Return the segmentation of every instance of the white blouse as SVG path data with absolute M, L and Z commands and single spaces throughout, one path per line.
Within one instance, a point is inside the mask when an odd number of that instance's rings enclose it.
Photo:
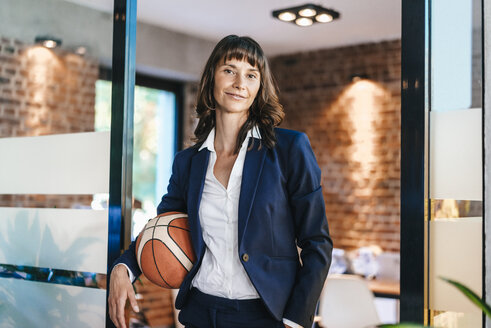
M 218 181 L 213 172 L 214 167 L 217 157 L 214 146 L 215 132 L 214 127 L 199 150 L 206 148 L 210 151 L 210 155 L 199 210 L 199 215 L 203 238 L 206 245 L 205 253 L 200 267 L 192 282 L 192 286 L 207 294 L 232 299 L 249 299 L 260 298 L 240 261 L 238 249 L 238 211 L 242 174 L 249 138 L 253 137 L 260 138 L 258 129 L 250 130 L 242 144 L 238 155 L 233 166 L 228 183 L 227 189 Z

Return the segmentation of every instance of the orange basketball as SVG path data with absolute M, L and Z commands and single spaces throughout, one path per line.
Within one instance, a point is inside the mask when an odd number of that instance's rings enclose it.
M 144 275 L 152 282 L 164 288 L 179 288 L 184 278 L 192 267 L 196 259 L 192 246 L 187 214 L 178 212 L 168 212 L 159 215 L 148 222 L 137 238 L 136 247 L 136 255 L 139 266 Z

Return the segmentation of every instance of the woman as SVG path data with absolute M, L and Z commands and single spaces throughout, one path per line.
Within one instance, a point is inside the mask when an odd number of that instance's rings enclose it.
M 268 64 L 261 47 L 251 38 L 231 35 L 221 40 L 216 46 L 207 62 L 200 83 L 197 105 L 198 123 L 195 133 L 196 145 L 180 152 L 175 157 L 167 194 L 163 196 L 157 212 L 180 211 L 188 213 L 190 230 L 197 261 L 181 285 L 175 307 L 181 310 L 178 320 L 187 327 L 311 327 L 317 302 L 331 262 L 332 243 L 328 229 L 320 180 L 320 171 L 306 135 L 295 131 L 277 128 L 284 116 Z M 138 310 L 131 283 L 140 274 L 135 255 L 135 242 L 116 262 L 111 274 L 109 301 L 110 317 L 118 327 L 124 327 L 124 305 L 128 297 L 133 309 Z M 297 245 L 302 249 L 299 260 Z

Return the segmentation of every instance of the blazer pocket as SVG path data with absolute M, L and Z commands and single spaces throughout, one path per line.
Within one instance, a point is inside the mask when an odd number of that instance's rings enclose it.
M 296 255 L 292 255 L 288 256 L 269 256 L 273 259 L 278 260 L 285 260 L 296 261 L 300 258 Z

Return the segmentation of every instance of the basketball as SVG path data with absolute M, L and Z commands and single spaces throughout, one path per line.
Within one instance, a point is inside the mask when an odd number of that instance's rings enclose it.
M 192 246 L 187 214 L 178 212 L 167 212 L 159 215 L 148 222 L 137 238 L 136 247 L 136 254 L 139 267 L 145 276 L 154 283 L 162 287 L 171 289 L 175 288 L 179 288 L 186 275 L 192 267 L 196 259 Z

